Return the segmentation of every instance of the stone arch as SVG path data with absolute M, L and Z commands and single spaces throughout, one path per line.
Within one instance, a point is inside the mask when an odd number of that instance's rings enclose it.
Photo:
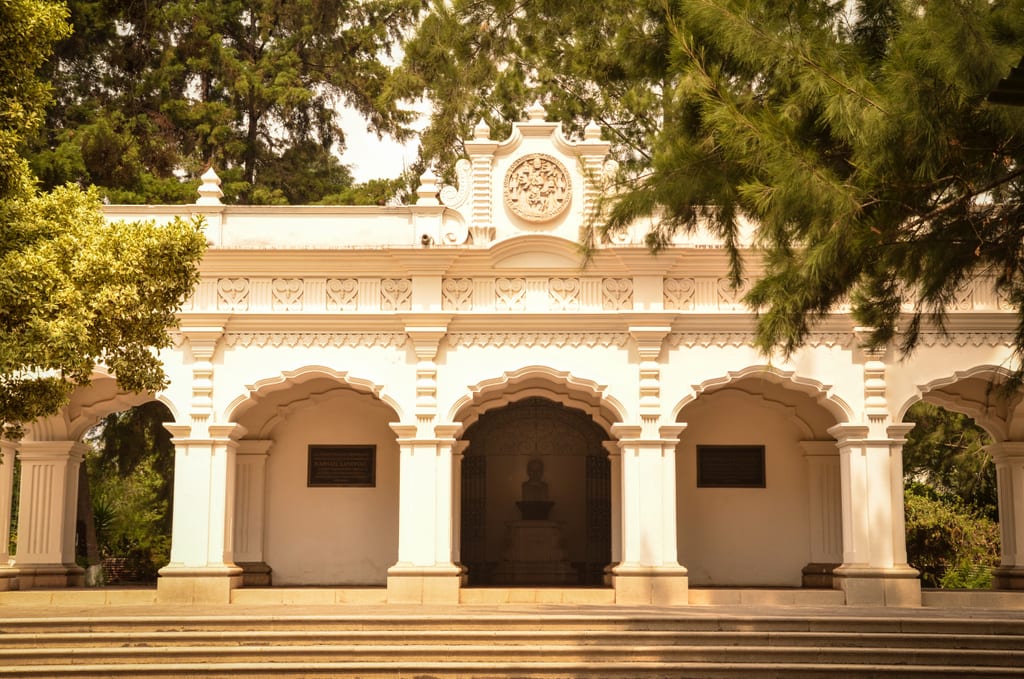
M 402 421 L 403 413 L 399 401 L 388 393 L 383 387 L 370 380 L 353 375 L 347 371 L 340 371 L 320 365 L 307 365 L 294 370 L 283 371 L 277 375 L 264 378 L 244 387 L 245 391 L 231 399 L 224 411 L 226 420 L 235 421 L 248 410 L 274 393 L 316 380 L 326 378 L 359 393 L 371 395 L 389 406 L 396 414 L 397 421 Z
M 917 387 L 914 394 L 901 403 L 896 412 L 896 421 L 902 421 L 910 407 L 923 400 L 970 417 L 997 441 L 1024 440 L 1024 398 L 1019 393 L 1009 398 L 997 393 L 999 382 L 1008 379 L 1012 372 L 1002 366 L 981 365 L 937 378 Z
M 808 582 L 808 568 L 813 566 L 825 574 L 842 561 L 839 467 L 838 449 L 828 429 L 851 418 L 853 409 L 821 382 L 767 366 L 753 366 L 695 385 L 693 393 L 674 410 L 675 419 L 688 425 L 680 434 L 676 460 L 678 546 L 680 563 L 688 568 L 691 586 L 798 586 L 828 582 Z M 698 481 L 698 468 L 709 469 L 721 455 L 736 455 L 760 465 L 761 479 L 755 483 L 744 480 Z
M 671 415 L 673 420 L 678 420 L 681 411 L 701 395 L 723 389 L 742 380 L 757 378 L 805 395 L 818 403 L 835 418 L 835 423 L 845 423 L 855 420 L 855 411 L 847 401 L 833 391 L 832 387 L 815 379 L 800 375 L 792 370 L 783 370 L 767 364 L 748 366 L 739 370 L 729 371 L 720 376 L 708 379 L 692 387 L 692 392 L 678 402 L 672 410 Z
M 451 408 L 452 417 L 461 424 L 457 436 L 467 441 L 461 469 L 460 550 L 463 563 L 468 566 L 470 585 L 600 585 L 611 556 L 611 469 L 604 443 L 609 438 L 611 425 L 621 420 L 623 409 L 618 401 L 607 396 L 603 385 L 543 366 L 529 366 L 477 384 Z M 531 515 L 525 505 L 528 470 L 537 459 L 543 463 L 545 489 L 550 485 L 550 503 L 542 515 Z
M 26 426 L 25 439 L 30 441 L 55 440 L 79 440 L 106 415 L 117 412 L 155 400 L 165 405 L 176 423 L 180 418 L 180 409 L 164 392 L 154 394 L 127 391 L 120 388 L 115 377 L 105 370 L 96 370 L 89 385 L 77 387 L 72 393 L 68 404 L 54 415 L 40 419 Z
M 456 433 L 457 438 L 487 410 L 503 406 L 520 399 L 533 396 L 548 398 L 587 413 L 606 431 L 610 431 L 612 425 L 625 419 L 626 410 L 621 401 L 608 393 L 606 385 L 546 366 L 534 365 L 506 372 L 500 376 L 483 380 L 469 387 L 468 392 L 456 401 L 449 410 L 449 421 L 458 422 L 462 425 Z
M 344 372 L 313 364 L 254 382 L 225 409 L 229 419 L 243 426 L 246 433 L 238 442 L 234 534 L 236 558 L 251 585 L 384 586 L 388 568 L 397 562 L 399 501 L 399 445 L 391 424 L 401 419 L 397 401 L 386 394 L 382 386 Z M 341 459 L 358 449 L 363 460 L 371 460 L 366 479 L 328 481 L 312 479 L 310 469 L 314 449 Z

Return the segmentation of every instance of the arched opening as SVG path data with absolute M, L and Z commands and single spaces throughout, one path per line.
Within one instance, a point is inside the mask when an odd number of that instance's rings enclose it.
M 904 497 L 908 563 L 920 572 L 923 587 L 945 589 L 987 589 L 993 586 L 993 575 L 1000 563 L 999 489 L 996 471 L 990 452 L 994 440 L 987 428 L 1002 432 L 1010 410 L 1000 400 L 1000 395 L 983 383 L 990 378 L 972 377 L 926 391 L 922 398 L 906 410 L 903 420 L 914 424 L 903 447 Z
M 611 559 L 611 468 L 602 443 L 610 437 L 587 413 L 544 397 L 529 396 L 483 413 L 466 431 L 463 438 L 468 442 L 462 465 L 461 492 L 461 561 L 468 569 L 470 586 L 602 586 L 605 570 Z
M 84 440 L 89 445 L 80 468 L 76 533 L 76 555 L 78 562 L 86 568 L 86 584 L 155 584 L 157 571 L 169 561 L 173 505 L 174 449 L 170 434 L 163 425 L 174 420 L 170 408 L 158 401 L 150 401 L 128 409 L 108 414 L 86 433 Z
M 399 448 L 390 424 L 399 418 L 393 409 L 371 390 L 356 388 L 333 375 L 306 373 L 299 378 L 276 381 L 269 387 L 257 390 L 234 410 L 233 418 L 248 431 L 237 446 L 234 526 L 234 559 L 245 570 L 245 585 L 304 586 L 385 586 L 388 568 L 396 563 L 398 554 Z
M 677 447 L 677 526 L 679 561 L 688 569 L 690 586 L 774 586 L 778 587 L 831 586 L 831 570 L 842 562 L 839 453 L 827 429 L 837 423 L 836 414 L 821 404 L 821 392 L 797 388 L 783 378 L 766 372 L 741 376 L 704 391 L 679 411 L 678 421 L 687 423 Z
M 111 375 L 96 374 L 89 386 L 75 389 L 67 405 L 55 415 L 35 421 L 25 428 L 25 435 L 17 444 L 19 480 L 14 493 L 17 504 L 12 550 L 20 588 L 155 582 L 157 570 L 168 561 L 173 473 L 173 451 L 163 424 L 175 420 L 172 404 L 154 400 L 150 395 L 124 392 Z

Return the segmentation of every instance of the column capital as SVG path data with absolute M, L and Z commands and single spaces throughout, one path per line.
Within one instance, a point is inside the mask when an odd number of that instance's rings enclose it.
M 618 423 L 611 426 L 611 433 L 616 437 L 619 444 L 641 444 L 645 443 L 656 444 L 670 443 L 674 445 L 678 442 L 678 438 L 682 431 L 687 427 L 687 423 L 678 423 L 660 426 L 657 431 L 658 437 L 648 437 L 643 435 L 646 429 L 642 424 L 634 424 Z
M 239 441 L 248 432 L 245 427 L 236 423 L 212 424 L 199 430 L 205 429 L 204 435 L 193 437 L 192 434 L 194 427 L 188 424 L 164 423 L 164 428 L 172 434 L 172 442 L 176 444 L 203 443 L 230 441 Z
M 73 459 L 81 460 L 89 448 L 87 444 L 80 441 L 40 441 L 22 440 L 17 447 L 17 455 L 20 460 L 39 460 L 71 457 Z
M 987 446 L 987 450 L 992 456 L 994 462 L 998 463 L 1003 462 L 1024 460 L 1024 441 L 1000 441 Z

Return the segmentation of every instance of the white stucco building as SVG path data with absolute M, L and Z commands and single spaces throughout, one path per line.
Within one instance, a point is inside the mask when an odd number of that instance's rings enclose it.
M 167 219 L 177 214 L 205 216 L 209 243 L 199 286 L 182 311 L 175 346 L 162 354 L 171 386 L 155 396 L 172 411 L 176 461 L 171 562 L 162 570 L 156 596 L 165 601 L 229 602 L 243 590 L 270 587 L 371 587 L 393 602 L 459 602 L 473 589 L 503 586 L 595 587 L 620 604 L 686 604 L 696 589 L 711 587 L 829 588 L 849 604 L 919 605 L 922 597 L 917 573 L 906 565 L 901 454 L 906 409 L 922 398 L 971 416 L 991 433 L 998 474 L 1003 552 L 997 587 L 1024 589 L 1024 418 L 1020 400 L 997 397 L 988 387 L 1008 371 L 1016 316 L 982 279 L 963 290 L 945 334 L 926 334 L 912 358 L 860 349 L 860 332 L 842 308 L 820 325 L 792 360 L 768 359 L 752 348 L 754 318 L 728 283 L 726 254 L 710 237 L 686 236 L 656 256 L 643 245 L 645 223 L 601 245 L 586 262 L 577 246 L 596 206 L 608 146 L 595 126 L 571 141 L 538 108 L 503 141 L 490 139 L 486 125 L 477 127 L 452 188 L 425 174 L 416 204 L 405 208 L 222 206 L 216 176 L 208 174 L 196 206 L 111 206 L 109 219 Z M 74 565 L 75 502 L 83 435 L 101 416 L 154 397 L 121 392 L 112 378 L 99 374 L 91 387 L 78 390 L 62 415 L 32 425 L 22 443 L 0 443 L 0 525 L 9 524 L 13 454 L 22 462 L 16 553 L 0 555 L 0 586 L 24 589 L 80 584 L 82 571 Z M 543 516 L 519 513 L 523 501 L 547 503 Z M 539 459 L 544 469 L 528 491 L 528 464 Z

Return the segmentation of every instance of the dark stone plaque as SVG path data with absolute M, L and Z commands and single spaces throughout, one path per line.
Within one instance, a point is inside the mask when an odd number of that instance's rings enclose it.
M 376 445 L 308 445 L 308 487 L 375 487 L 375 467 Z
M 697 487 L 712 488 L 766 488 L 765 459 L 765 447 L 761 445 L 697 445 Z

